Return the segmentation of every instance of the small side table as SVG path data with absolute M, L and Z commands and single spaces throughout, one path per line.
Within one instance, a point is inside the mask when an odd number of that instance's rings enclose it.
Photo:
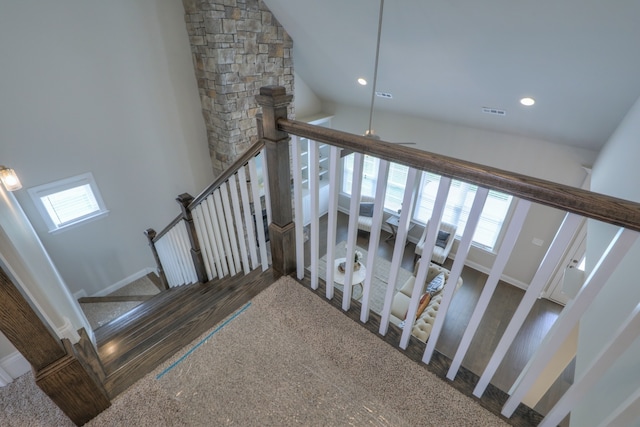
M 360 262 L 360 268 L 356 271 L 353 272 L 352 279 L 352 291 L 355 286 L 360 286 L 360 294 L 357 298 L 352 292 L 352 299 L 358 300 L 362 297 L 363 291 L 363 287 L 362 283 L 366 276 L 366 269 L 365 265 Z M 344 285 L 346 281 L 345 274 L 338 269 L 339 264 L 346 261 L 346 258 L 337 258 L 334 263 L 334 282 L 340 285 Z
M 394 240 L 396 239 L 399 226 L 399 220 L 400 220 L 399 216 L 393 214 L 389 216 L 389 217 L 385 222 L 389 225 L 392 234 L 385 239 L 385 241 Z M 412 221 L 409 225 L 408 231 L 410 231 L 415 225 Z

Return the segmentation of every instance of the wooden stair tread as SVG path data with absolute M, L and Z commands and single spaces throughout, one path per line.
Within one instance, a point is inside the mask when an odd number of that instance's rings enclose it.
M 245 304 L 274 281 L 271 269 L 264 272 L 256 270 L 246 276 L 239 275 L 203 284 L 184 285 L 180 291 L 164 291 L 171 296 L 162 295 L 157 301 L 151 300 L 142 303 L 151 306 L 141 309 L 135 316 L 119 318 L 110 328 L 110 332 L 99 337 L 96 330 L 98 353 L 107 375 L 105 386 L 111 398 L 116 396 L 185 346 Z
M 121 333 L 130 325 L 134 324 L 138 319 L 143 318 L 150 312 L 170 300 L 179 300 L 181 294 L 188 292 L 191 286 L 197 286 L 198 284 L 186 285 L 179 287 L 169 289 L 152 296 L 153 297 L 138 305 L 124 315 L 112 320 L 98 328 L 94 332 L 98 343 L 102 341 L 110 339 L 114 333 Z

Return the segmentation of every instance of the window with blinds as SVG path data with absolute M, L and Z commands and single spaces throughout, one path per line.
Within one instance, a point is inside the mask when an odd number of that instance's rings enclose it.
M 473 238 L 474 245 L 490 251 L 496 246 L 511 206 L 512 196 L 492 190 L 490 191 Z M 460 237 L 464 231 L 470 210 L 478 187 L 458 180 L 453 180 L 451 185 L 442 220 L 449 223 L 457 225 L 457 236 Z M 427 172 L 423 172 L 413 214 L 411 220 L 425 225 L 431 216 L 440 179 L 439 175 Z M 393 212 L 398 212 L 401 208 L 408 172 L 408 167 L 401 165 L 390 163 L 388 179 L 385 194 L 384 208 Z M 365 155 L 362 185 L 362 195 L 374 196 L 377 180 L 377 175 L 379 159 Z M 342 192 L 350 196 L 353 174 L 353 154 L 343 158 L 343 171 Z
M 105 207 L 92 174 L 87 173 L 77 176 L 32 188 L 27 190 L 48 227 L 50 232 L 54 232 L 91 220 L 104 216 L 109 212 Z

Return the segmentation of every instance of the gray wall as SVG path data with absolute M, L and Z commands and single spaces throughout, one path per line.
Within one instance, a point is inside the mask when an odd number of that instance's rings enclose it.
M 619 324 L 627 317 L 640 301 L 640 287 L 638 283 L 637 263 L 640 258 L 640 243 L 636 242 L 607 283 L 592 307 L 587 312 L 581 322 L 576 367 L 576 377 L 584 372 L 595 356 L 612 336 Z M 640 177 L 637 162 L 640 157 L 640 100 L 638 100 L 602 150 L 598 159 L 593 168 L 592 187 L 593 191 L 634 201 L 640 203 L 640 189 L 637 184 Z M 640 388 L 640 371 L 637 366 L 640 355 L 640 340 L 636 339 L 629 349 L 616 363 L 611 366 L 605 376 L 571 416 L 571 426 L 595 426 L 618 405 L 631 394 Z M 594 221 L 588 223 L 587 259 L 587 272 L 592 268 L 606 248 L 617 228 Z M 640 419 L 633 425 L 640 426 Z
M 155 265 L 142 231 L 149 227 L 161 229 L 180 211 L 174 197 L 183 192 L 195 194 L 211 182 L 213 177 L 181 1 L 164 0 L 62 1 L 48 2 L 26 0 L 18 2 L 4 1 L 0 7 L 0 56 L 2 60 L 0 79 L 0 161 L 16 170 L 24 186 L 16 195 L 72 293 L 83 290 L 90 295 Z M 57 234 L 49 234 L 27 193 L 27 188 L 92 171 L 110 213 L 107 217 Z

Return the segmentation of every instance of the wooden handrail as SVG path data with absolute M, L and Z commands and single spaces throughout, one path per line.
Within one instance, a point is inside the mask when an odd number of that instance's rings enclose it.
M 191 210 L 198 205 L 218 188 L 235 173 L 246 164 L 261 151 L 264 146 L 264 141 L 259 140 L 250 147 L 232 164 L 210 185 L 197 196 L 194 199 L 189 205 L 187 209 Z
M 211 184 L 197 196 L 193 200 L 186 208 L 190 211 L 215 191 L 223 183 L 241 167 L 247 164 L 249 160 L 257 155 L 264 146 L 264 142 L 259 140 L 250 147 L 231 165 Z M 155 243 L 177 224 L 184 216 L 179 215 L 173 220 L 153 238 L 153 242 Z
M 636 231 L 640 231 L 640 204 L 630 201 L 596 193 L 574 187 L 495 168 L 380 140 L 373 141 L 369 138 L 337 130 L 286 119 L 278 119 L 277 128 L 281 131 L 350 150 L 359 152 L 417 169 L 431 172 L 509 194 L 530 201 L 630 229 Z
M 162 236 L 163 236 L 168 232 L 182 220 L 182 215 L 179 215 L 171 221 L 165 228 L 156 234 L 156 236 L 151 240 L 154 244 L 158 242 Z

